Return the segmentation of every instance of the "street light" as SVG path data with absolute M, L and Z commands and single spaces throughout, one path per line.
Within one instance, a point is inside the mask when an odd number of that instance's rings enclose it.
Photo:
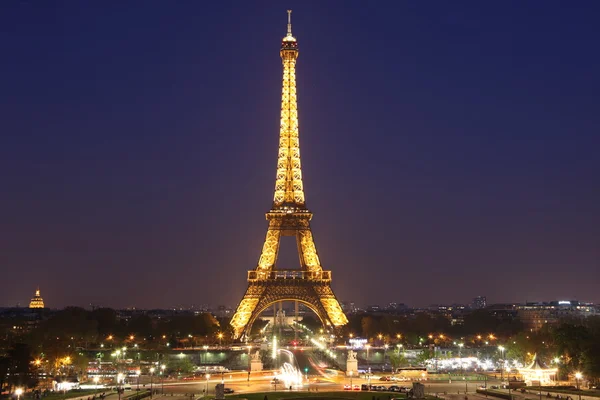
M 208 385 L 210 377 L 210 374 L 206 374 L 206 386 L 205 397 L 208 397 Z
M 141 373 L 141 371 L 139 368 L 136 372 L 137 378 L 137 390 L 139 393 L 139 381 Z
M 23 394 L 23 390 L 22 388 L 18 388 L 15 391 L 16 396 L 17 394 L 17 400 L 20 400 L 20 396 Z
M 499 351 L 500 350 L 502 358 L 501 375 L 501 381 L 503 381 L 504 365 L 504 353 L 505 349 L 504 346 L 498 346 Z
M 155 372 L 155 368 L 153 367 L 150 368 L 151 383 L 150 381 L 151 385 L 151 399 L 153 396 L 153 373 Z
M 464 375 L 463 365 L 462 354 L 462 348 L 464 347 L 464 343 L 460 343 L 458 344 L 459 350 L 459 356 L 461 368 L 461 373 L 462 371 Z
M 223 333 L 221 333 L 221 331 L 218 335 L 219 341 L 219 345 L 221 348 L 222 344 Z
M 384 365 L 383 367 L 385 371 L 385 363 L 387 350 L 389 347 L 389 345 L 388 344 L 384 344 L 384 355 L 383 360 Z
M 117 385 L 118 395 L 119 400 L 121 400 L 122 386 L 120 382 L 122 382 L 123 378 L 123 374 L 122 373 L 118 373 L 117 376 Z
M 581 397 L 580 386 L 579 382 L 582 378 L 583 377 L 581 373 L 579 372 L 578 371 L 575 375 L 576 378 L 577 388 L 579 400 L 581 400 Z
M 164 394 L 164 373 L 166 366 L 165 364 L 162 364 L 160 368 L 161 368 L 161 394 Z

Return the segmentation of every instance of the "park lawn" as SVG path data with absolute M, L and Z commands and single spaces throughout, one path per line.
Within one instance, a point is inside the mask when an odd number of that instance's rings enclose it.
M 42 400 L 62 400 L 80 397 L 85 396 L 92 396 L 95 394 L 103 393 L 102 392 L 94 389 L 90 389 L 88 390 L 79 390 L 69 391 L 64 394 L 61 392 L 56 392 L 45 395 L 42 396 Z M 107 390 L 107 392 L 111 392 Z
M 227 399 L 265 400 L 266 395 L 267 400 L 290 399 L 294 398 L 299 399 L 309 398 L 326 400 L 331 399 L 368 400 L 385 400 L 397 398 L 405 399 L 406 395 L 401 393 L 362 391 L 342 391 L 330 392 L 326 391 L 322 392 L 293 392 L 295 391 L 289 392 L 282 391 L 280 392 L 266 392 L 254 393 L 238 394 L 227 396 Z M 426 399 L 437 399 L 433 396 L 426 396 Z
M 543 399 L 546 399 L 547 392 L 554 393 L 568 394 L 575 398 L 580 395 L 583 396 L 596 397 L 600 397 L 600 391 L 596 390 L 579 390 L 581 391 L 567 389 L 555 388 L 543 387 L 541 390 Z M 535 387 L 526 387 L 526 390 L 530 391 L 534 391 L 536 394 L 540 390 L 539 387 Z

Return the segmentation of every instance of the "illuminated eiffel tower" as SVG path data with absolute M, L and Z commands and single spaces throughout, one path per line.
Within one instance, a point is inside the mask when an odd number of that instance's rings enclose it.
M 298 55 L 297 41 L 291 34 L 291 10 L 288 10 L 287 35 L 283 38 L 280 53 L 283 63 L 283 76 L 280 133 L 276 180 L 273 204 L 266 217 L 269 222 L 267 234 L 256 269 L 248 271 L 248 288 L 231 321 L 235 339 L 247 337 L 254 321 L 263 311 L 273 304 L 284 301 L 296 301 L 304 304 L 314 312 L 325 326 L 342 326 L 348 322 L 331 288 L 331 271 L 323 271 L 315 246 L 310 226 L 312 214 L 306 207 L 302 179 L 299 145 L 295 66 Z M 300 269 L 279 269 L 275 267 L 282 236 L 295 236 L 301 265 Z

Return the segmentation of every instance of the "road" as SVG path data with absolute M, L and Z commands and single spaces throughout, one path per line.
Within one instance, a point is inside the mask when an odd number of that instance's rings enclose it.
M 249 381 L 246 374 L 224 374 L 223 379 L 226 388 L 231 388 L 236 393 L 269 392 L 288 390 L 280 384 L 276 386 L 271 384 L 272 376 L 251 377 Z M 460 381 L 450 383 L 446 381 L 442 382 L 424 381 L 426 394 L 451 395 L 464 395 L 465 389 L 469 395 L 474 394 L 476 389 L 483 383 L 478 382 L 468 382 Z M 361 378 L 344 378 L 333 380 L 322 377 L 318 378 L 310 376 L 310 384 L 305 383 L 302 387 L 293 388 L 292 390 L 299 391 L 334 391 L 343 390 L 344 384 L 360 385 L 369 383 L 369 380 Z M 179 382 L 165 382 L 164 393 L 178 395 L 188 394 L 203 395 L 208 381 L 200 379 L 195 381 Z M 381 382 L 377 380 L 370 380 L 371 385 L 382 385 L 387 387 L 394 385 L 412 387 L 412 382 Z M 221 382 L 221 376 L 209 378 L 208 384 L 209 394 L 214 394 L 215 385 Z M 158 391 L 162 390 L 159 384 L 154 386 Z M 150 388 L 146 385 L 146 389 Z

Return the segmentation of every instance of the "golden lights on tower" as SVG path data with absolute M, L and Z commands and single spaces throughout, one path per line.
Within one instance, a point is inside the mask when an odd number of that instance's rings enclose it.
M 298 57 L 298 46 L 296 38 L 292 35 L 291 18 L 291 10 L 288 10 L 287 34 L 282 40 L 280 52 L 283 68 L 281 110 L 278 155 L 273 203 L 271 209 L 266 215 L 269 225 L 261 253 L 255 270 L 248 271 L 249 286 L 230 323 L 234 330 L 234 338 L 239 338 L 257 316 L 266 306 L 268 302 L 299 300 L 313 310 L 325 325 L 341 326 L 348 322 L 330 286 L 331 272 L 323 270 L 317 252 L 310 226 L 312 214 L 306 207 L 301 167 L 296 82 L 296 61 Z M 278 280 L 287 278 L 289 270 L 276 270 L 275 265 L 282 236 L 296 236 L 301 268 L 301 273 L 291 272 L 290 277 L 302 280 L 308 284 L 301 288 L 293 288 Z

